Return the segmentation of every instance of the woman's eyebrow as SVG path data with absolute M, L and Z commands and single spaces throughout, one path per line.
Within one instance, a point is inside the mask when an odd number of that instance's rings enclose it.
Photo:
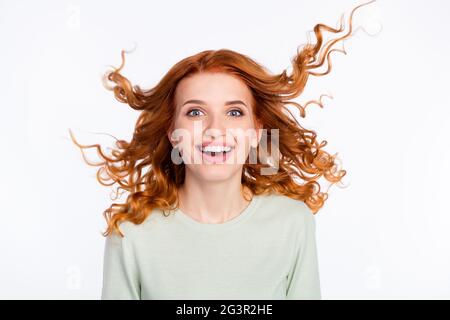
M 248 107 L 243 101 L 239 100 L 231 100 L 233 101 L 229 101 L 225 102 L 226 107 L 228 105 L 243 104 L 247 109 Z M 182 106 L 186 105 L 184 104 L 192 103 L 206 105 L 206 102 L 201 100 L 196 99 L 193 99 L 186 101 Z

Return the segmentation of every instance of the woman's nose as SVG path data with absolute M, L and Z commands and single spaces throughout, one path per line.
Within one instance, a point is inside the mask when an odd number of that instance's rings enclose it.
M 224 120 L 221 116 L 222 115 L 211 115 L 207 120 L 205 126 L 205 132 L 207 129 L 210 133 L 210 135 L 224 135 L 226 130 Z

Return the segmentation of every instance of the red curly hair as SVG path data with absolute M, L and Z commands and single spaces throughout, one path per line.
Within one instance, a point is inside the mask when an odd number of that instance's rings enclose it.
M 266 162 L 244 163 L 241 181 L 243 186 L 250 190 L 255 195 L 267 193 L 277 193 L 305 202 L 315 215 L 323 205 L 329 195 L 325 192 L 321 192 L 321 187 L 317 180 L 323 176 L 332 184 L 340 182 L 346 171 L 337 169 L 336 154 L 331 155 L 322 149 L 328 141 L 317 142 L 316 133 L 301 126 L 286 106 L 291 104 L 298 108 L 301 117 L 305 118 L 305 109 L 311 102 L 323 107 L 321 99 L 310 101 L 303 105 L 290 100 L 300 95 L 303 91 L 310 75 L 319 76 L 328 74 L 331 69 L 330 53 L 334 51 L 346 52 L 342 49 L 332 49 L 332 45 L 349 37 L 352 32 L 352 18 L 355 10 L 376 0 L 372 0 L 353 9 L 350 14 L 348 32 L 323 44 L 323 30 L 336 34 L 343 31 L 342 14 L 339 30 L 320 23 L 315 25 L 313 29 L 317 40 L 315 44 L 307 43 L 297 49 L 297 53 L 292 60 L 293 73 L 288 75 L 285 69 L 281 74 L 272 74 L 262 66 L 247 56 L 228 49 L 207 50 L 181 60 L 173 66 L 154 88 L 144 90 L 137 85 L 133 85 L 120 72 L 124 65 L 124 50 L 121 51 L 122 62 L 120 67 L 106 73 L 104 80 L 106 86 L 106 78 L 116 84 L 106 88 L 113 91 L 117 100 L 140 112 L 131 141 L 116 140 L 117 149 L 113 149 L 111 158 L 105 155 L 99 144 L 84 145 L 78 144 L 69 128 L 71 139 L 79 148 L 95 148 L 104 161 L 100 163 L 90 163 L 81 151 L 84 159 L 89 165 L 102 167 L 97 171 L 97 179 L 103 186 L 110 186 L 117 183 L 116 198 L 120 189 L 130 192 L 124 204 L 114 203 L 103 212 L 108 225 L 103 237 L 115 231 L 123 237 L 119 227 L 120 222 L 127 220 L 140 225 L 155 207 L 164 210 L 172 210 L 178 207 L 177 190 L 184 181 L 185 167 L 183 163 L 176 165 L 171 160 L 172 146 L 166 134 L 173 120 L 174 114 L 174 93 L 180 80 L 192 74 L 209 71 L 219 71 L 238 76 L 251 90 L 255 103 L 254 116 L 260 121 L 270 137 L 270 129 L 279 129 L 279 170 L 271 175 L 260 175 L 260 169 L 271 166 Z M 322 66 L 326 61 L 328 66 L 326 71 L 320 73 L 312 71 Z M 303 184 L 296 183 L 295 178 L 302 180 Z M 269 148 L 271 140 L 268 136 Z

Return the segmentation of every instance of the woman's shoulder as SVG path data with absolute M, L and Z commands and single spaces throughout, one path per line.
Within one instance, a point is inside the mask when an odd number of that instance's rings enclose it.
M 314 219 L 314 215 L 312 210 L 308 207 L 304 201 L 292 198 L 283 194 L 273 193 L 266 195 L 262 195 L 262 199 L 263 205 L 261 206 L 262 210 L 276 214 L 277 216 L 281 216 L 289 222 L 291 223 L 310 224 Z
M 277 207 L 281 210 L 284 210 L 288 212 L 296 211 L 300 210 L 305 213 L 308 212 L 312 215 L 312 210 L 307 206 L 305 202 L 301 200 L 295 199 L 287 195 L 276 193 L 271 193 L 269 194 L 262 194 L 259 196 L 263 199 L 264 205 L 269 205 L 273 207 Z
M 125 237 L 130 240 L 144 236 L 148 235 L 148 231 L 152 229 L 156 229 L 167 223 L 171 216 L 162 210 L 158 208 L 154 208 L 146 218 L 140 223 L 134 223 L 133 221 L 127 220 L 122 221 L 119 225 L 120 230 Z

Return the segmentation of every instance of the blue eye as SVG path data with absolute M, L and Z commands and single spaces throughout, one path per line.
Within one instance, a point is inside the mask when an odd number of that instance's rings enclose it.
M 195 109 L 191 109 L 185 114 L 190 117 L 195 117 L 200 115 L 199 113 L 195 114 L 192 113 L 195 112 L 202 112 L 202 111 L 196 108 Z M 237 114 L 235 113 L 231 116 L 235 117 L 241 117 L 245 114 L 239 109 L 232 109 L 234 110 L 230 110 L 229 113 L 233 112 L 237 112 Z
M 237 111 L 237 112 L 241 114 L 236 116 L 236 117 L 240 117 L 243 116 L 243 112 L 239 109 L 234 109 L 229 112 L 232 112 Z
M 197 115 L 192 115 L 191 112 L 194 111 L 201 111 L 198 109 L 192 109 L 190 110 L 185 114 L 191 117 L 195 117 Z

